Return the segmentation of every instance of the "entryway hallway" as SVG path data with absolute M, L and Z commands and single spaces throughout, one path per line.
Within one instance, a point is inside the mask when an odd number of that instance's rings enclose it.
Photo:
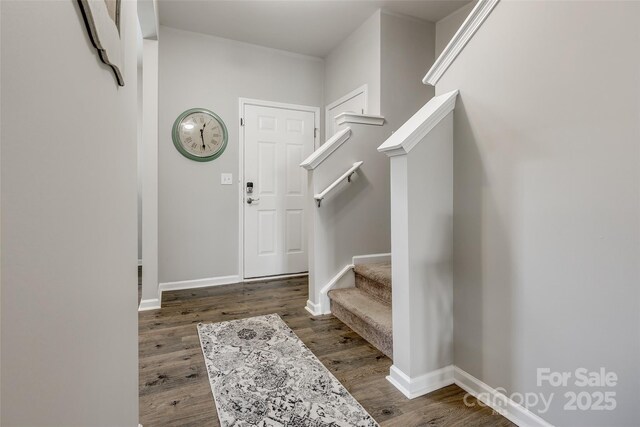
M 465 392 L 454 384 L 432 393 L 410 400 L 386 380 L 392 361 L 332 315 L 313 317 L 304 309 L 308 296 L 307 277 L 293 279 L 246 283 L 164 293 L 162 310 L 139 312 L 140 423 L 146 427 L 193 426 L 219 426 L 196 327 L 199 322 L 218 322 L 277 313 L 314 354 L 382 426 L 513 426 L 510 422 L 490 409 L 479 405 L 475 398 L 468 396 L 466 400 L 472 407 L 465 405 Z

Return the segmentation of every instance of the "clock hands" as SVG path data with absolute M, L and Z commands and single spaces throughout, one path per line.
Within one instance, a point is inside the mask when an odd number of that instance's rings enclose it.
M 202 148 L 203 150 L 206 149 L 206 145 L 205 144 L 203 135 L 206 124 L 204 124 L 202 128 L 203 129 L 200 129 L 201 138 L 202 142 Z

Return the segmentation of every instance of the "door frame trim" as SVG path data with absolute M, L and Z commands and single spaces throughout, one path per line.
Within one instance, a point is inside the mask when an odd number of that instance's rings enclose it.
M 245 139 L 244 112 L 245 106 L 249 105 L 310 112 L 314 113 L 314 126 L 317 130 L 314 137 L 314 151 L 319 146 L 320 132 L 320 107 L 277 102 L 239 97 L 239 117 L 238 121 L 239 139 L 239 165 L 237 181 L 238 183 L 239 229 L 238 254 L 238 273 L 242 280 L 245 281 L 244 260 L 244 211 L 245 207 L 244 200 L 244 161 Z M 261 278 L 252 278 L 252 280 L 257 279 Z

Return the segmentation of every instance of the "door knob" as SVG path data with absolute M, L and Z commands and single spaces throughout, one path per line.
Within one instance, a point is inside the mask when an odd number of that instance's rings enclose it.
M 247 200 L 247 204 L 251 204 L 255 201 L 259 201 L 261 199 L 257 198 L 248 197 Z

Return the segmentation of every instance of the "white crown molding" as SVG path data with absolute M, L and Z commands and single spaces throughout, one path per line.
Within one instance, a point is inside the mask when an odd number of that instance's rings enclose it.
M 229 276 L 224 276 L 192 280 L 181 281 L 160 283 L 159 288 L 161 292 L 176 290 L 192 289 L 238 283 L 243 281 L 242 280 L 239 275 L 233 275 Z
M 313 170 L 325 160 L 333 152 L 343 144 L 347 140 L 348 140 L 351 134 L 351 128 L 346 127 L 335 134 L 324 143 L 321 147 L 316 150 L 306 159 L 299 165 L 307 170 Z
M 383 116 L 375 115 L 353 113 L 351 112 L 344 112 L 334 117 L 338 126 L 346 123 L 361 124 L 369 125 L 382 126 L 385 120 Z
M 554 427 L 540 417 L 511 399 L 499 391 L 493 388 L 459 368 L 455 366 L 453 375 L 455 384 L 509 420 L 519 426 L 544 427 Z
M 156 298 L 154 299 L 141 300 L 139 306 L 138 311 L 144 311 L 160 309 L 161 307 L 161 303 L 159 299 Z
M 423 79 L 423 83 L 428 85 L 435 86 L 438 81 L 487 18 L 499 0 L 479 0 L 474 8 L 434 63 Z
M 418 377 L 410 378 L 393 364 L 390 369 L 390 374 L 385 378 L 390 382 L 409 399 L 413 399 L 452 384 L 454 384 L 453 365 L 448 366 L 425 374 Z
M 389 156 L 405 155 L 414 147 L 445 117 L 455 108 L 455 104 L 458 91 L 456 90 L 434 97 L 408 120 L 381 145 L 377 148 L 379 152 L 383 152 Z

